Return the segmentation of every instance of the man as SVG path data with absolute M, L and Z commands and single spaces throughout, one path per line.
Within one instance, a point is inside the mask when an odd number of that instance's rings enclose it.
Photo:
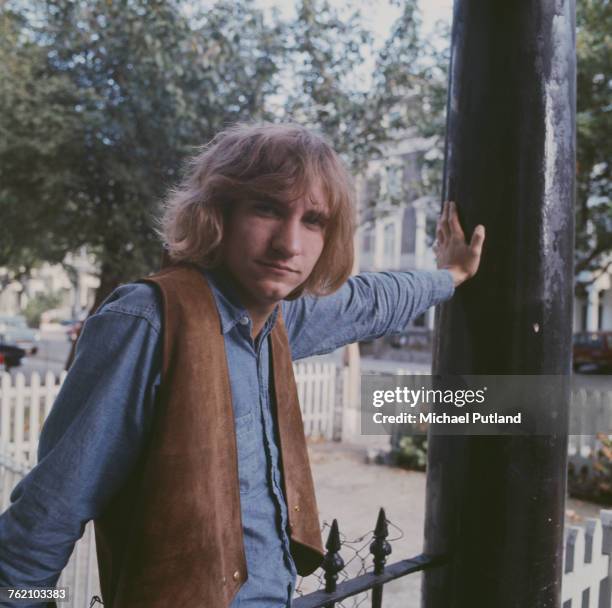
M 271 608 L 290 605 L 297 575 L 312 572 L 321 562 L 322 549 L 316 507 L 290 361 L 328 352 L 348 343 L 399 331 L 429 307 L 451 297 L 454 288 L 478 271 L 485 229 L 479 225 L 467 245 L 453 204 L 445 204 L 437 229 L 439 271 L 365 274 L 347 279 L 353 265 L 353 193 L 350 179 L 338 156 L 322 138 L 297 125 L 238 125 L 222 132 L 192 160 L 186 180 L 169 195 L 160 229 L 171 265 L 144 282 L 119 287 L 85 324 L 73 365 L 41 433 L 38 466 L 13 490 L 11 507 L 0 517 L 0 586 L 53 587 L 87 521 L 94 518 L 103 597 L 106 607 L 158 606 Z

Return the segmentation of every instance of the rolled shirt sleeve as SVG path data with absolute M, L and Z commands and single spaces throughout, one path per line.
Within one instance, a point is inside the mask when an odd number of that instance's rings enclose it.
M 448 270 L 424 271 L 364 273 L 351 277 L 336 293 L 323 297 L 305 296 L 296 300 L 283 303 L 283 313 L 294 360 L 315 355 L 325 354 L 352 342 L 374 338 L 402 331 L 412 319 L 416 318 L 432 306 L 449 299 L 454 294 L 454 282 L 451 274 Z
M 75 359 L 42 430 L 38 453 L 39 462 L 12 491 L 10 507 L 0 516 L 0 586 L 42 587 L 55 585 L 88 521 L 99 515 L 108 501 L 124 482 L 142 450 L 151 421 L 155 390 L 161 365 L 161 342 L 159 338 L 159 320 L 155 313 L 155 294 L 149 285 L 131 285 L 118 289 L 100 311 L 88 319 L 79 340 Z

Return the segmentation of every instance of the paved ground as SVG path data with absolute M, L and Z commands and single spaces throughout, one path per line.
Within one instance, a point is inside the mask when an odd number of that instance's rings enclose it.
M 424 514 L 425 474 L 372 464 L 366 464 L 364 447 L 338 444 L 323 443 L 311 445 L 311 460 L 317 495 L 321 521 L 331 524 L 332 519 L 337 517 L 341 533 L 349 540 L 356 540 L 374 529 L 379 508 L 384 506 L 387 518 L 393 523 L 389 537 L 393 551 L 387 564 L 419 554 L 422 548 Z M 384 604 L 385 608 L 418 608 L 420 604 L 420 574 L 405 577 L 384 587 Z M 369 536 L 357 546 L 365 546 L 361 553 L 366 559 L 368 568 L 372 563 L 368 549 Z M 350 565 L 349 575 L 354 576 L 363 563 L 356 558 Z M 347 562 L 353 554 L 345 551 L 343 556 Z M 353 602 L 347 601 L 342 604 L 347 607 L 353 606 Z
M 390 529 L 390 536 L 393 552 L 389 558 L 388 564 L 418 554 L 422 550 L 425 494 L 425 474 L 386 466 L 366 463 L 366 449 L 362 446 L 333 443 L 317 443 L 309 446 L 321 521 L 330 524 L 334 517 L 338 519 L 340 531 L 347 539 L 354 540 L 373 530 L 379 507 L 385 507 L 387 517 L 397 528 Z M 420 596 L 421 574 L 407 576 L 395 582 L 385 586 L 383 605 L 387 608 L 420 608 Z M 581 524 L 586 517 L 597 517 L 600 509 L 598 505 L 570 499 L 567 503 L 567 520 L 574 524 Z M 354 560 L 350 565 L 350 575 L 355 576 L 362 560 Z M 313 589 L 314 580 L 306 579 L 303 584 L 303 590 L 307 592 Z M 345 550 L 341 553 L 346 561 L 352 556 L 351 552 Z M 350 608 L 358 604 L 347 600 L 342 606 Z M 361 554 L 367 557 L 367 546 Z
M 362 446 L 333 443 L 310 444 L 309 449 L 317 496 L 321 522 L 330 525 L 334 517 L 338 519 L 342 539 L 353 541 L 367 534 L 365 539 L 355 545 L 362 548 L 361 555 L 368 557 L 368 546 L 379 508 L 385 506 L 387 518 L 392 522 L 389 538 L 393 551 L 388 560 L 389 564 L 415 555 L 421 552 L 423 533 L 425 490 L 425 474 L 386 466 L 366 463 L 366 448 Z M 420 608 L 421 574 L 407 576 L 385 586 L 383 608 Z M 580 525 L 585 518 L 598 516 L 600 506 L 570 499 L 567 505 L 567 522 Z M 313 576 L 301 581 L 301 589 L 305 593 L 319 588 L 319 583 Z M 354 600 L 346 600 L 339 607 L 353 608 L 359 605 L 364 608 L 370 604 L 361 596 Z M 361 559 L 354 559 L 347 567 L 349 577 L 357 575 L 362 564 Z M 87 552 L 82 552 L 80 556 L 81 572 L 86 572 Z M 340 553 L 347 562 L 355 555 L 345 547 Z M 99 594 L 99 587 L 89 594 Z M 368 559 L 366 565 L 371 568 L 372 561 Z M 327 540 L 327 528 L 323 540 Z

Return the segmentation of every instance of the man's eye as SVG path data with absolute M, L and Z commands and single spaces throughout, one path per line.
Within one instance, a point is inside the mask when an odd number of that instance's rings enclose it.
M 324 228 L 326 224 L 326 218 L 322 215 L 316 214 L 304 217 L 304 222 L 311 226 L 316 227 Z
M 269 216 L 278 216 L 279 214 L 278 209 L 274 205 L 267 203 L 258 203 L 254 205 L 255 211 L 259 214 Z

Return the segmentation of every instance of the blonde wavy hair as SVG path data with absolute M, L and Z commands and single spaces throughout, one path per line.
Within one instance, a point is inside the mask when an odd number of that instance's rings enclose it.
M 327 202 L 329 218 L 326 224 L 323 250 L 309 278 L 287 298 L 292 299 L 304 293 L 323 295 L 331 293 L 340 287 L 351 273 L 354 258 L 353 237 L 355 226 L 355 194 L 352 179 L 340 158 L 323 137 L 297 124 L 239 123 L 221 131 L 189 161 L 185 178 L 166 198 L 159 229 L 169 259 L 173 262 L 190 262 L 211 269 L 222 264 L 220 247 L 223 237 L 223 227 L 235 203 L 253 197 L 268 197 L 288 203 L 310 193 L 314 183 L 320 184 Z

